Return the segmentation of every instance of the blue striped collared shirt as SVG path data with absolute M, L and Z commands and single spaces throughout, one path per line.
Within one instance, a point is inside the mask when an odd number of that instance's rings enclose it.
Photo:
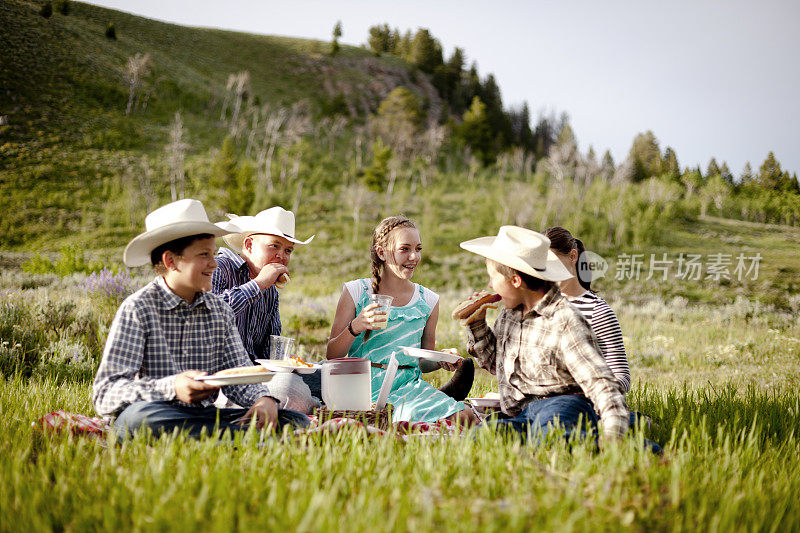
M 282 328 L 279 313 L 279 302 L 278 291 L 273 285 L 262 292 L 255 280 L 251 280 L 248 267 L 243 258 L 228 248 L 220 248 L 216 257 L 218 265 L 213 274 L 212 281 L 212 291 L 231 306 L 234 312 L 236 324 L 246 350 L 252 359 L 269 357 L 269 347 L 270 335 L 280 335 Z

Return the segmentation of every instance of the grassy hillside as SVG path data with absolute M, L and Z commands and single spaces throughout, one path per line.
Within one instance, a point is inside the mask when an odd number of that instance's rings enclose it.
M 228 130 L 220 119 L 229 74 L 246 71 L 250 74 L 249 102 L 254 105 L 288 106 L 306 99 L 316 117 L 337 112 L 362 120 L 399 83 L 434 98 L 426 79 L 411 72 L 403 62 L 392 58 L 376 58 L 365 50 L 344 46 L 336 57 L 328 56 L 329 44 L 315 41 L 182 27 L 72 1 L 68 17 L 55 12 L 48 20 L 38 14 L 40 3 L 12 0 L 0 3 L 0 110 L 10 124 L 0 127 L 0 233 L 0 249 L 34 245 L 50 249 L 47 236 L 71 239 L 77 231 L 84 235 L 83 244 L 89 244 L 92 236 L 113 243 L 119 232 L 97 229 L 96 210 L 99 202 L 115 196 L 115 178 L 125 157 L 160 157 L 168 138 L 167 130 L 176 110 L 181 112 L 190 143 L 189 157 L 203 157 L 210 149 L 218 147 Z M 125 112 L 128 96 L 126 61 L 137 54 L 150 54 L 152 69 L 144 92 L 150 92 L 145 109 L 126 117 Z M 107 24 L 115 24 L 117 40 L 105 38 Z
M 42 18 L 37 2 L 6 0 L 0 4 L 0 112 L 10 123 L 0 129 L 0 262 L 17 268 L 31 252 L 55 253 L 65 244 L 79 245 L 107 264 L 119 265 L 123 245 L 140 230 L 145 213 L 171 199 L 166 149 L 172 117 L 180 111 L 184 124 L 186 196 L 203 199 L 212 218 L 281 205 L 298 213 L 298 235 L 318 234 L 314 244 L 298 253 L 293 265 L 308 294 L 325 295 L 354 275 L 367 275 L 369 231 L 381 217 L 401 212 L 417 220 L 427 249 L 419 280 L 435 287 L 468 287 L 483 283 L 480 262 L 466 262 L 457 244 L 463 239 L 495 232 L 499 224 L 513 223 L 541 230 L 556 223 L 572 229 L 589 247 L 611 259 L 611 271 L 600 287 L 633 298 L 657 294 L 666 299 L 681 297 L 693 302 L 733 302 L 739 295 L 790 310 L 788 298 L 800 284 L 800 268 L 795 253 L 797 228 L 743 223 L 697 216 L 715 208 L 708 196 L 687 191 L 679 184 L 656 179 L 638 183 L 619 183 L 612 179 L 563 179 L 578 171 L 556 161 L 520 164 L 518 154 L 503 154 L 495 165 L 481 169 L 467 152 L 447 138 L 435 149 L 414 148 L 410 157 L 395 145 L 389 162 L 381 168 L 373 144 L 377 138 L 368 117 L 394 86 L 409 86 L 432 117 L 439 103 L 428 79 L 395 57 L 376 57 L 364 49 L 344 47 L 338 56 L 329 56 L 329 43 L 177 26 L 75 2 L 69 14 Z M 619 253 L 660 254 L 742 254 L 762 253 L 761 274 L 757 280 L 705 282 L 651 279 L 627 283 L 613 279 L 614 260 Z M 308 102 L 301 133 L 279 137 L 268 178 L 248 140 L 252 134 L 261 146 L 266 112 L 289 111 L 300 101 Z M 264 113 L 256 129 L 247 122 L 233 139 L 230 165 L 236 176 L 220 184 L 222 142 L 230 133 L 229 75 L 247 70 L 251 84 L 245 104 L 248 122 L 256 111 Z M 127 115 L 126 61 L 137 54 L 150 54 L 152 66 L 139 110 Z M 365 187 L 365 173 L 382 174 L 378 190 Z M 346 125 L 337 135 L 329 135 L 335 116 L 346 118 Z M 109 40 L 104 33 L 109 22 L 115 24 L 117 40 Z M 426 142 L 430 130 L 417 132 L 414 143 Z M 234 205 L 232 193 L 244 192 L 245 202 Z M 252 173 L 242 185 L 238 175 Z

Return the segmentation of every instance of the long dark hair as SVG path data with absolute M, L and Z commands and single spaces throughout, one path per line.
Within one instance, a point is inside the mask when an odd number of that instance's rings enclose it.
M 574 237 L 569 231 L 562 227 L 556 226 L 545 229 L 544 234 L 551 242 L 550 248 L 554 251 L 567 256 L 573 250 L 577 250 L 578 256 L 578 261 L 576 265 L 576 271 L 579 284 L 586 290 L 591 291 L 591 275 L 584 255 L 585 247 L 581 240 Z

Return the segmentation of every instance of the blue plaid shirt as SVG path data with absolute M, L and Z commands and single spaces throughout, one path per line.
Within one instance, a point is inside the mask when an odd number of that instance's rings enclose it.
M 249 269 L 244 259 L 228 248 L 220 248 L 216 258 L 218 265 L 212 276 L 212 291 L 233 308 L 237 327 L 245 348 L 251 359 L 269 358 L 270 346 L 270 335 L 280 335 L 282 328 L 279 313 L 279 301 L 278 292 L 274 285 L 262 291 L 255 280 L 250 279 Z
M 161 276 L 127 298 L 120 306 L 110 328 L 103 356 L 93 387 L 93 403 L 98 414 L 108 418 L 116 416 L 128 405 L 138 401 L 173 401 L 179 404 L 188 405 L 177 400 L 174 386 L 176 375 L 186 370 L 198 370 L 213 373 L 224 369 L 251 364 L 234 323 L 232 310 L 215 295 L 200 292 L 191 305 L 169 289 Z M 265 384 L 252 384 L 222 387 L 224 394 L 243 407 L 249 407 L 260 397 L 271 396 Z M 217 394 L 191 406 L 211 407 Z

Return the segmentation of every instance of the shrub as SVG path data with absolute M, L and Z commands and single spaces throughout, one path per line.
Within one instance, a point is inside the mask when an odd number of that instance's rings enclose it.
M 106 28 L 105 33 L 105 37 L 110 40 L 117 40 L 116 31 L 114 23 L 109 23 Z
M 42 17 L 46 18 L 50 18 L 52 16 L 53 10 L 52 4 L 49 2 L 45 2 L 41 7 L 39 13 Z
M 54 272 L 54 267 L 52 261 L 45 257 L 37 253 L 31 257 L 21 265 L 22 270 L 27 273 L 34 274 L 46 274 Z
M 105 267 L 101 264 L 97 262 L 87 263 L 84 257 L 83 248 L 77 245 L 63 246 L 60 251 L 60 256 L 55 263 L 40 254 L 36 254 L 29 258 L 21 267 L 24 272 L 32 274 L 44 274 L 55 273 L 62 277 L 77 273 L 90 273 L 103 270 Z
M 27 309 L 18 305 L 10 303 L 5 303 L 0 306 L 0 375 L 7 376 L 16 373 L 20 373 L 25 376 L 30 376 L 32 370 L 38 359 L 40 346 L 46 339 L 44 332 L 39 328 L 35 326 L 33 318 Z
M 70 0 L 56 0 L 54 4 L 55 10 L 59 13 L 65 16 L 69 14 L 71 7 Z
M 43 349 L 33 372 L 41 377 L 53 378 L 58 381 L 67 380 L 91 380 L 95 372 L 98 363 L 92 355 L 90 351 L 81 341 L 63 337 L 52 342 Z

